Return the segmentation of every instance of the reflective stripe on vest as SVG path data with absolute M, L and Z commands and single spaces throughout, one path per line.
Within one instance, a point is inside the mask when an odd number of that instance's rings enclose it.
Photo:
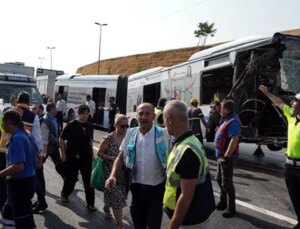
M 169 218 L 172 218 L 175 210 L 178 195 L 177 188 L 180 187 L 180 182 L 181 178 L 179 174 L 176 173 L 176 167 L 179 162 L 187 149 L 190 148 L 197 156 L 200 162 L 200 165 L 198 179 L 198 184 L 196 187 L 193 198 L 196 202 L 192 202 L 182 223 L 183 226 L 193 226 L 200 225 L 206 222 L 215 210 L 215 203 L 212 186 L 210 172 L 209 174 L 208 162 L 203 148 L 198 139 L 193 135 L 188 137 L 176 146 L 176 143 L 168 158 L 167 171 L 167 175 L 168 179 L 166 183 L 166 187 L 163 202 L 163 206 L 165 211 Z
M 166 168 L 167 156 L 168 150 L 168 146 L 165 141 L 164 132 L 162 128 L 155 126 L 154 125 L 155 131 L 155 140 L 156 154 L 161 164 L 164 169 Z M 136 151 L 136 141 L 139 128 L 140 127 L 135 127 L 137 128 L 130 129 L 130 137 L 129 142 L 127 146 L 127 155 L 125 161 L 126 168 L 133 169 L 135 161 Z
M 162 113 L 163 111 L 161 109 L 155 108 L 155 118 L 153 122 L 154 124 L 158 125 L 159 123 L 158 122 L 158 118 Z
M 221 155 L 219 156 L 223 156 L 225 153 L 227 149 L 230 139 L 228 136 L 228 130 L 230 125 L 234 120 L 239 122 L 240 124 L 240 120 L 237 114 L 234 114 L 233 116 L 223 122 L 218 129 L 216 135 L 215 134 L 215 139 L 214 143 L 217 150 L 218 149 Z M 234 152 L 235 153 L 239 153 L 239 151 L 238 144 Z
M 200 163 L 199 171 L 197 180 L 198 180 L 197 184 L 203 184 L 206 180 L 206 176 L 209 171 L 208 166 L 208 162 L 203 148 L 198 139 L 193 135 L 188 137 L 177 145 L 175 144 L 172 150 L 169 155 L 167 165 L 167 176 L 166 189 L 164 197 L 164 206 L 174 211 L 176 204 L 176 191 L 179 186 L 180 188 L 180 182 L 181 178 L 179 174 L 175 171 L 178 164 L 185 152 L 188 148 L 192 149 L 192 150 L 198 158 Z

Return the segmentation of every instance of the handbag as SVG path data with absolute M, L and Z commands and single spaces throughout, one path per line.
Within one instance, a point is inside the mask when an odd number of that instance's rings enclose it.
M 105 187 L 105 183 L 106 179 L 104 169 L 104 164 L 102 159 L 98 158 L 94 158 L 93 160 L 92 167 L 92 171 L 90 185 L 91 187 L 96 189 L 100 191 L 104 191 Z

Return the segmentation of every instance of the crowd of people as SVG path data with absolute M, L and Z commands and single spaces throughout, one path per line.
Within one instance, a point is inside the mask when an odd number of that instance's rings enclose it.
M 60 194 L 62 203 L 67 203 L 78 179 L 79 171 L 82 177 L 87 209 L 92 212 L 96 211 L 95 202 L 95 191 L 90 184 L 94 154 L 93 149 L 93 127 L 92 122 L 96 109 L 109 111 L 109 132 L 101 141 L 96 155 L 103 160 L 106 179 L 104 194 L 104 207 L 105 219 L 110 220 L 114 217 L 119 229 L 123 229 L 123 209 L 126 205 L 127 194 L 130 190 L 132 196 L 130 212 L 134 227 L 138 229 L 161 228 L 163 212 L 170 218 L 168 229 L 187 228 L 207 228 L 210 217 L 215 210 L 223 211 L 222 216 L 228 218 L 236 216 L 236 197 L 233 179 L 234 168 L 239 156 L 239 138 L 241 130 L 241 124 L 235 109 L 234 100 L 215 101 L 211 106 L 212 110 L 209 120 L 205 120 L 202 110 L 198 107 L 199 101 L 195 98 L 191 99 L 189 109 L 182 101 L 161 98 L 156 107 L 149 103 L 142 103 L 137 108 L 136 117 L 140 126 L 129 129 L 128 118 L 123 114 L 119 114 L 114 97 L 109 98 L 109 107 L 96 107 L 90 95 L 86 95 L 86 103 L 78 106 L 78 118 L 70 122 L 63 128 L 63 117 L 66 111 L 66 103 L 60 94 L 56 103 L 49 101 L 46 105 L 46 112 L 43 105 L 37 103 L 30 109 L 30 95 L 21 91 L 18 96 L 11 98 L 12 106 L 3 110 L 0 145 L 0 204 L 3 228 L 36 228 L 33 214 L 44 212 L 48 206 L 46 199 L 46 184 L 42 165 L 50 157 L 55 166 L 56 171 L 63 180 L 63 186 Z M 299 146 L 300 94 L 296 95 L 290 107 L 280 99 L 270 93 L 266 87 L 262 85 L 258 88 L 276 105 L 282 110 L 288 121 L 289 128 L 285 178 L 289 194 L 299 221 L 300 221 L 300 163 Z M 204 148 L 201 124 L 205 127 L 208 135 L 215 142 L 215 153 L 217 164 L 216 180 L 220 190 L 220 200 L 215 203 L 209 166 Z M 31 201 L 35 193 L 38 199 L 34 204 Z M 294 228 L 300 228 L 299 222 Z

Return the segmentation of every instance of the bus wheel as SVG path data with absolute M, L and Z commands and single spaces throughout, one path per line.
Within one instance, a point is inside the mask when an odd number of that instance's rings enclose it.
M 133 127 L 137 127 L 138 125 L 137 119 L 136 121 L 135 119 L 133 120 L 132 121 L 130 125 L 131 129 Z
M 280 145 L 272 144 L 268 144 L 267 147 L 269 150 L 274 151 L 278 151 L 282 149 L 283 147 Z
M 68 114 L 67 121 L 68 122 L 69 122 L 75 119 L 75 114 L 73 110 L 70 110 Z

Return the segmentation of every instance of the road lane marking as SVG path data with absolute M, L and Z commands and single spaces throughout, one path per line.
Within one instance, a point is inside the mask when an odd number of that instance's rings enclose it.
M 244 202 L 240 200 L 236 199 L 236 204 L 237 204 L 244 207 L 260 213 L 286 222 L 290 224 L 295 225 L 299 222 L 298 221 L 289 217 L 279 214 L 263 208 L 258 207 L 254 205 Z M 220 197 L 219 193 L 214 191 L 214 195 L 217 197 Z M 98 147 L 93 146 L 93 149 L 97 151 L 98 149 Z
M 236 204 L 237 204 L 244 207 L 255 211 L 268 216 L 278 219 L 282 221 L 284 221 L 290 224 L 295 225 L 299 222 L 298 221 L 289 217 L 276 213 L 266 209 L 262 208 L 256 206 L 245 202 L 240 200 L 236 199 Z M 214 191 L 214 195 L 217 197 L 220 197 L 220 194 Z

